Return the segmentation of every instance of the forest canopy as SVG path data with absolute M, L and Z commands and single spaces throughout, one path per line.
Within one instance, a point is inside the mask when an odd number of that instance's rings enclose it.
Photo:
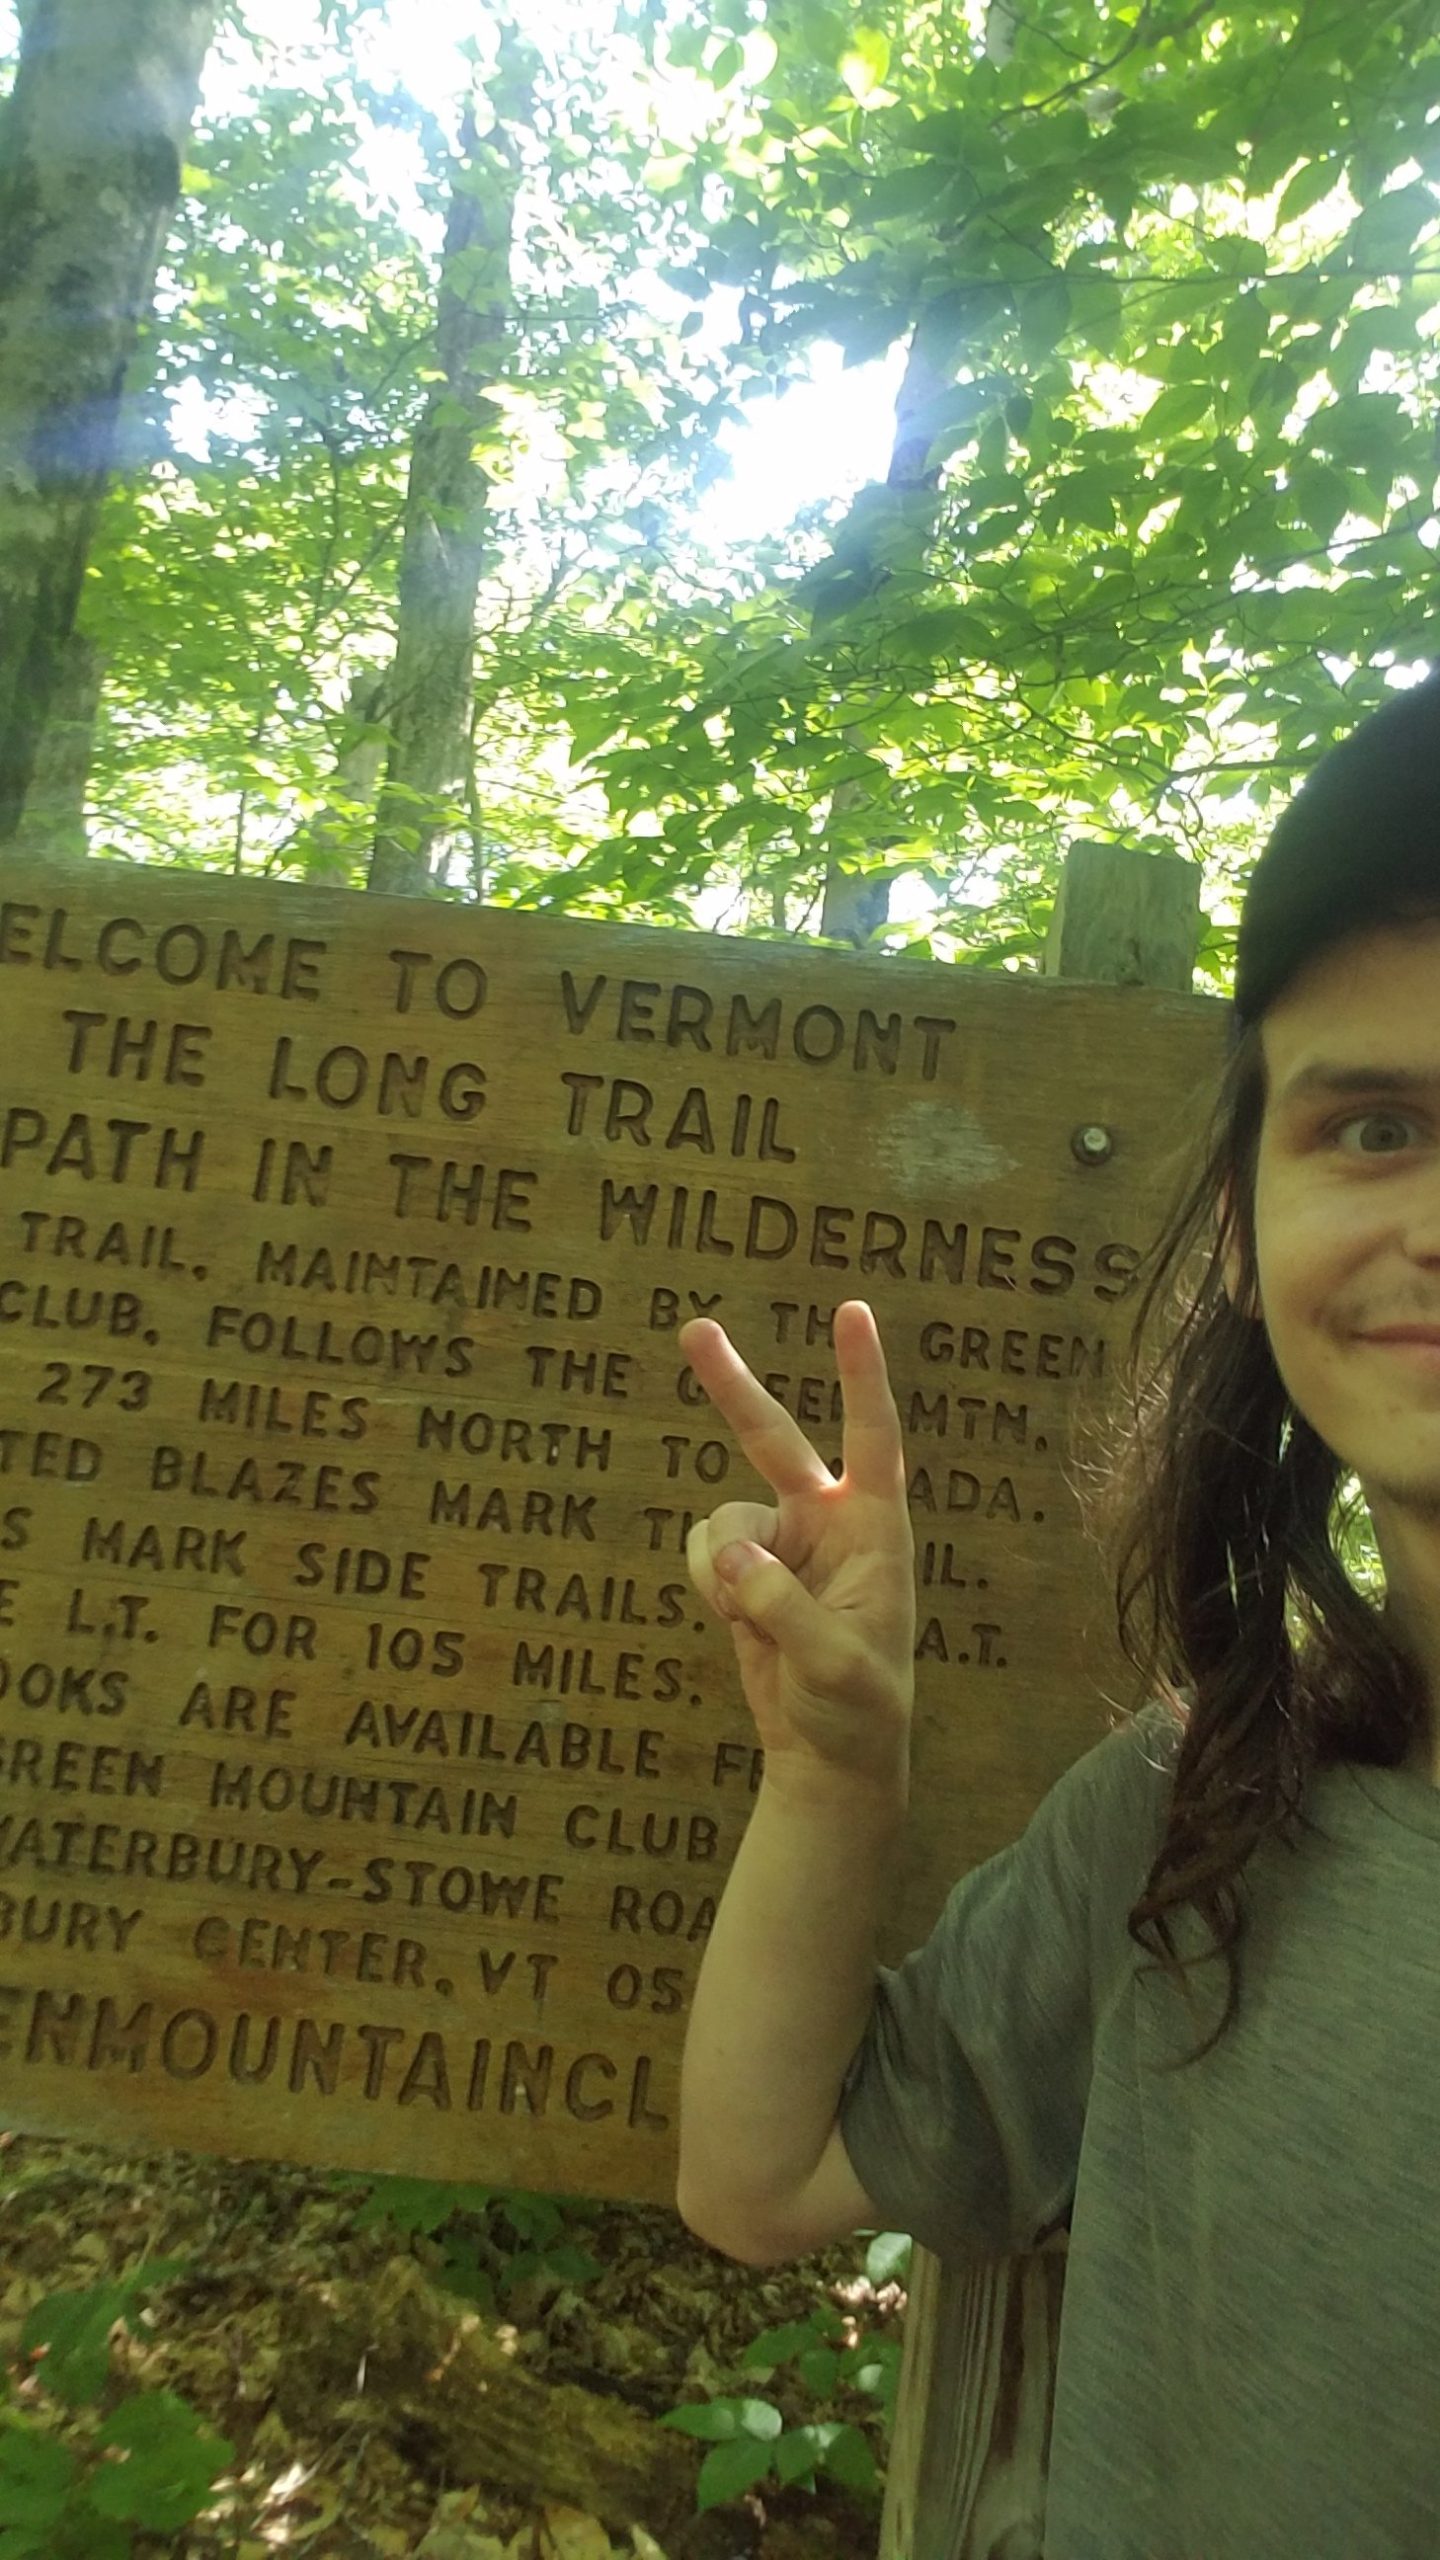
M 443 9 L 324 0 L 284 9 L 247 0 L 219 14 L 78 610 L 99 688 L 32 792 L 26 825 L 96 854 L 377 885 L 725 930 L 841 932 L 991 965 L 1036 965 L 1064 848 L 1079 833 L 1190 853 L 1207 867 L 1208 971 L 1227 958 L 1226 889 L 1313 756 L 1424 656 L 1435 549 L 1440 38 L 1423 0 L 1384 10 L 1325 0 L 1249 9 L 1053 0 L 1042 10 L 761 0 L 476 12 L 456 42 Z M 837 418 L 867 402 L 875 430 L 863 477 L 810 428 L 806 499 L 782 522 L 762 503 L 793 392 L 820 378 Z M 761 502 L 719 508 L 727 474 Z

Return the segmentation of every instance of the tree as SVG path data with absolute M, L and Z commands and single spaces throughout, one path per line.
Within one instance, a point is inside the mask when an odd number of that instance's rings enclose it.
M 66 752 L 50 756 L 49 790 L 73 805 L 75 775 L 87 762 L 72 740 L 87 735 L 99 684 L 98 668 L 76 618 L 100 500 L 115 458 L 124 383 L 153 294 L 157 265 L 178 190 L 181 152 L 218 11 L 218 0 L 111 0 L 99 11 L 87 0 L 31 0 L 22 13 L 22 49 L 14 87 L 0 117 L 0 846 L 16 839 L 47 723 L 58 710 L 70 735 Z
M 439 280 L 435 376 L 411 455 L 394 664 L 383 696 L 390 746 L 380 800 L 369 884 L 376 891 L 417 894 L 431 878 L 430 852 L 445 802 L 464 788 L 472 745 L 475 619 L 486 544 L 488 479 L 478 453 L 502 421 L 488 390 L 503 375 L 511 320 L 510 257 L 518 156 L 508 142 L 503 90 L 516 84 L 513 60 L 502 69 L 492 135 L 482 144 L 473 106 L 464 115 Z
M 1380 690 L 1385 664 L 1423 649 L 1433 578 L 1440 42 L 1428 7 L 1275 6 L 1218 19 L 1187 4 L 1108 9 L 1068 0 L 1005 22 L 1005 42 L 974 43 L 954 12 L 876 6 L 864 28 L 818 5 L 770 13 L 776 59 L 681 181 L 712 217 L 693 291 L 738 290 L 773 368 L 822 335 L 859 362 L 946 320 L 960 339 L 951 388 L 931 412 L 930 462 L 944 464 L 938 508 L 884 482 L 862 491 L 816 559 L 816 526 L 804 527 L 740 619 L 697 640 L 691 614 L 675 617 L 685 673 L 637 674 L 598 770 L 622 829 L 644 809 L 681 865 L 705 848 L 807 903 L 834 864 L 920 871 L 965 939 L 976 928 L 963 891 L 974 863 L 1004 851 L 1011 890 L 987 913 L 986 950 L 1034 949 L 1070 830 L 1219 848 L 1234 804 L 1239 833 Z M 743 12 L 722 6 L 707 37 L 686 8 L 670 14 L 655 43 L 727 80 Z M 806 620 L 818 587 L 844 609 Z
M 913 325 L 896 411 L 896 430 L 884 489 L 906 506 L 923 560 L 933 531 L 943 463 L 935 448 L 945 414 L 945 400 L 965 341 L 943 303 L 937 312 L 922 312 Z M 820 925 L 821 935 L 865 945 L 889 920 L 889 876 L 873 867 L 856 876 L 835 860 L 826 869 Z M 819 634 L 859 602 L 878 595 L 895 573 L 889 565 L 865 563 L 859 578 L 832 557 L 806 581 L 813 599 L 811 632 Z M 832 822 L 853 811 L 870 811 L 871 793 L 862 775 L 837 782 L 829 810 Z M 887 853 L 898 839 L 872 828 L 866 849 L 871 855 Z M 858 723 L 847 730 L 847 742 L 857 754 L 865 754 L 865 733 Z
M 379 714 L 394 644 L 393 617 L 408 462 L 433 360 L 433 293 L 421 244 L 351 179 L 369 121 L 353 92 L 300 57 L 292 82 L 266 87 L 211 129 L 202 117 L 184 173 L 180 212 L 162 267 L 152 366 L 136 397 L 130 473 L 111 487 L 93 555 L 86 619 L 108 667 L 89 782 L 96 848 L 204 867 L 307 869 L 326 878 L 362 880 L 374 835 L 376 786 L 389 744 Z
M 501 895 L 512 894 L 571 850 L 572 796 L 558 773 L 553 672 L 570 648 L 567 602 L 601 558 L 623 562 L 628 594 L 644 589 L 636 566 L 661 557 L 650 529 L 704 460 L 695 426 L 715 388 L 708 367 L 634 295 L 636 255 L 675 223 L 645 186 L 648 137 L 618 125 L 607 91 L 602 45 L 528 63 L 513 36 L 491 67 L 476 62 L 477 141 L 463 149 L 434 112 L 364 79 L 353 48 L 294 53 L 286 77 L 196 138 L 164 276 L 142 472 L 111 494 L 89 604 L 110 665 L 90 783 L 98 843 L 165 859 L 305 869 L 362 881 L 376 843 L 375 747 L 393 774 L 380 832 L 394 850 L 465 820 L 464 845 Z M 401 697 L 423 711 L 434 690 L 394 666 L 435 641 L 417 567 L 440 434 L 473 538 L 474 676 L 460 777 L 436 793 L 390 717 Z M 419 145 L 422 224 L 402 223 L 364 177 L 365 142 L 379 128 L 403 131 Z M 440 495 L 443 546 L 456 568 L 454 503 Z M 450 251 L 425 235 L 449 224 Z
M 824 0 L 773 0 L 762 28 L 742 0 L 664 0 L 535 67 L 528 103 L 476 65 L 495 110 L 480 143 L 510 175 L 507 276 L 491 261 L 465 468 L 486 475 L 465 752 L 454 784 L 454 680 L 443 789 L 397 766 L 385 833 L 437 828 L 463 855 L 435 889 L 673 924 L 723 884 L 750 930 L 841 929 L 836 880 L 874 897 L 912 873 L 936 902 L 928 922 L 885 932 L 988 965 L 1036 965 L 1065 843 L 1075 832 L 1191 847 L 1221 892 L 1276 796 L 1421 647 L 1435 565 L 1433 410 L 1440 287 L 1440 41 L 1425 0 L 1388 9 L 1285 0 L 1220 20 L 1174 0 L 996 16 L 986 38 L 931 0 L 873 0 L 864 22 Z M 182 859 L 366 877 L 399 631 L 401 542 L 427 411 L 445 413 L 438 300 L 455 144 L 403 96 L 378 95 L 344 57 L 198 137 L 157 338 L 150 468 L 108 503 L 86 615 L 111 664 L 91 789 L 98 841 Z M 749 392 L 781 389 L 827 341 L 857 365 L 893 347 L 908 359 L 889 471 L 848 502 L 822 490 L 785 538 L 718 554 L 699 538 L 689 502 Z M 356 175 L 368 130 L 406 119 L 425 142 L 433 244 L 369 197 Z M 164 403 L 196 383 L 224 405 L 204 456 L 164 440 Z

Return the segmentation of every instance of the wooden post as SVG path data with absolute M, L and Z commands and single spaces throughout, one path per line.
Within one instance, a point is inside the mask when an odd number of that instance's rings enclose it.
M 1031 2253 L 955 2266 L 917 2248 L 911 2273 L 904 2353 L 880 2542 L 880 2560 L 1042 2560 L 1051 2419 L 1068 2235 L 1060 2230 Z M 1202 926 L 1199 867 L 1183 857 L 1146 855 L 1122 844 L 1078 841 L 1069 849 L 1046 947 L 1045 975 L 1190 990 Z

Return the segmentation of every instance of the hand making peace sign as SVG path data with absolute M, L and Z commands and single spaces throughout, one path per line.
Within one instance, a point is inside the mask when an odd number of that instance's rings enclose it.
M 843 1474 L 837 1482 L 788 1411 L 758 1383 L 718 1323 L 702 1318 L 682 1328 L 679 1340 L 697 1378 L 733 1430 L 743 1452 L 778 1497 L 777 1507 L 729 1502 L 692 1530 L 687 1550 L 691 1575 L 705 1602 L 730 1621 L 744 1690 L 765 1749 L 768 1782 L 811 1789 L 818 1777 L 904 1786 L 913 1685 L 914 1547 L 907 1503 L 899 1421 L 874 1316 L 868 1306 L 852 1300 L 836 1310 L 833 1337 L 844 1403 Z

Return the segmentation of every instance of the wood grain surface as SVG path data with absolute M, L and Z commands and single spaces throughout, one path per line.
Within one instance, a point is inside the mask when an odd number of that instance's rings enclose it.
M 684 1573 L 688 1521 L 758 1485 L 684 1366 L 675 1332 L 692 1312 L 713 1312 L 829 1458 L 840 1448 L 828 1324 L 848 1296 L 876 1307 L 905 1424 L 920 1585 L 914 1811 L 884 1941 L 890 1957 L 925 1935 L 953 1878 L 1003 1845 L 1130 1692 L 1103 1564 L 1084 1536 L 1072 1483 L 1130 1318 L 1131 1281 L 1221 1066 L 1223 1010 L 1210 999 L 96 862 L 5 865 L 0 902 L 0 2118 L 22 2130 L 667 2201 L 683 2018 L 711 1916 L 759 1777 L 727 1636 L 704 1620 Z

